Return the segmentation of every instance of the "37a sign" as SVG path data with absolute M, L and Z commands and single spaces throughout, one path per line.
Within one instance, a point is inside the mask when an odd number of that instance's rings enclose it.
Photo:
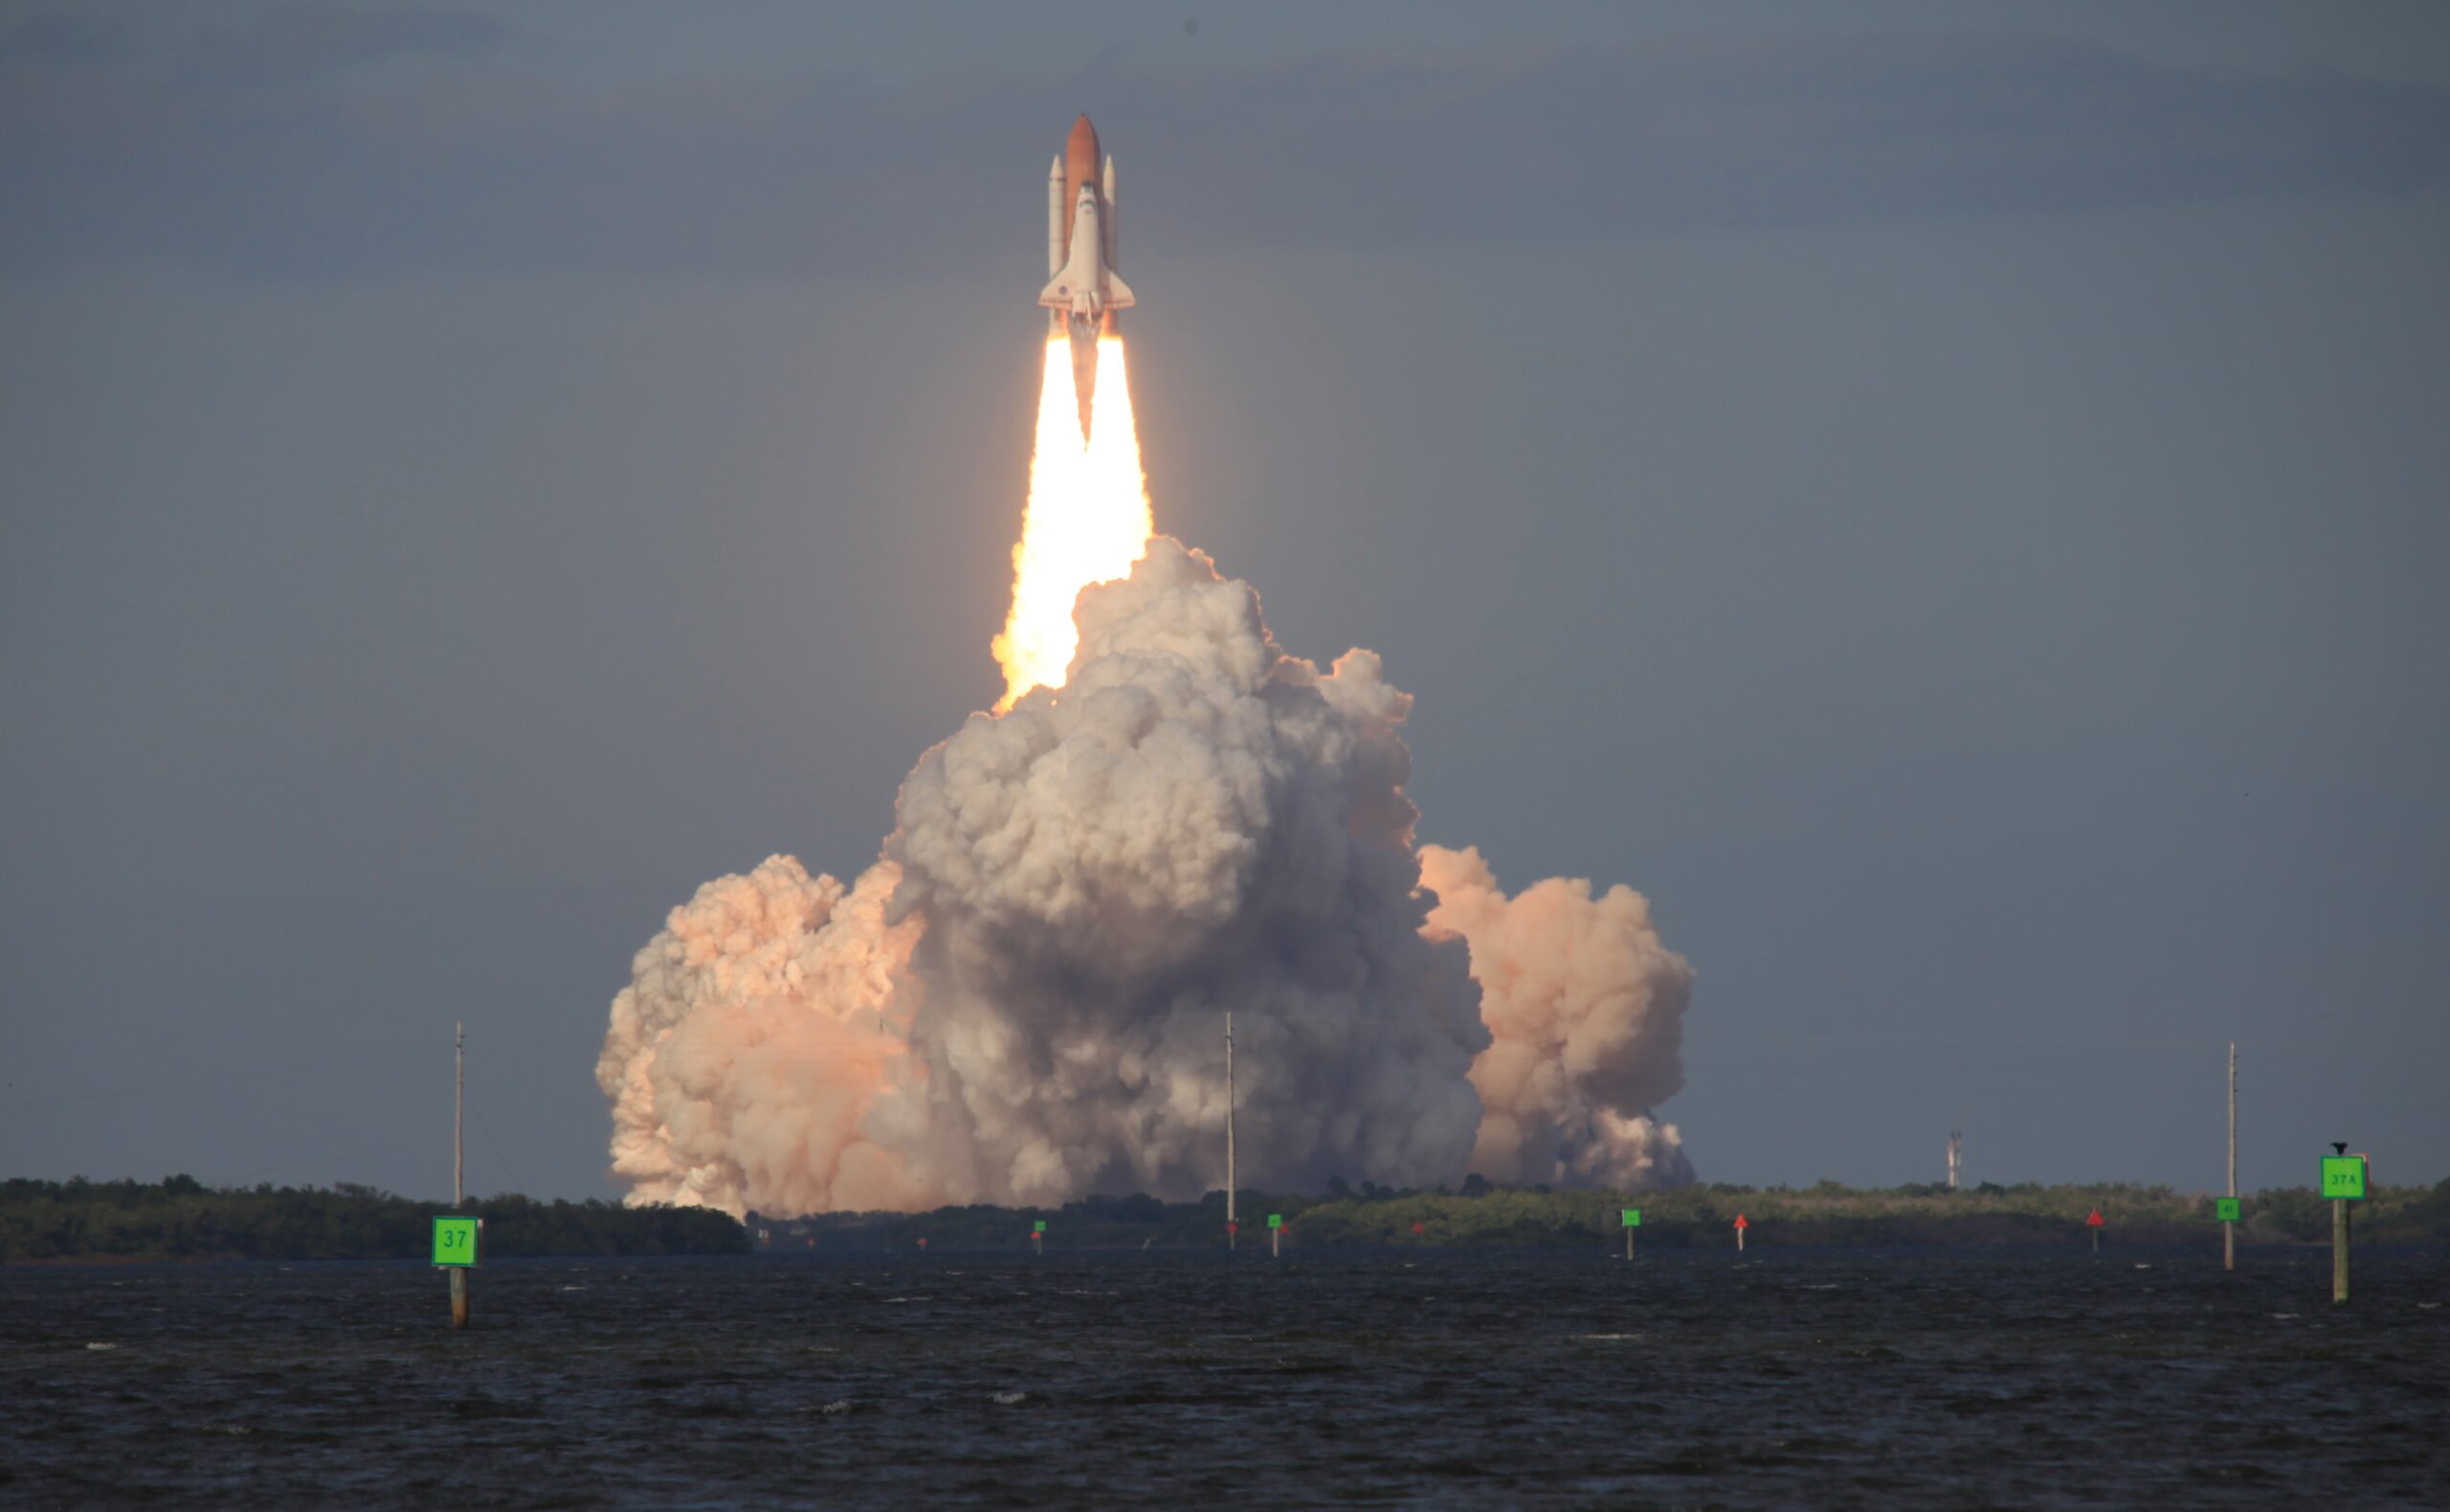
M 482 1239 L 482 1219 L 473 1216 L 452 1215 L 435 1215 L 433 1220 L 432 1264 L 438 1267 L 475 1267 L 480 1264 Z
M 2366 1162 L 2362 1156 L 2321 1157 L 2321 1197 L 2327 1200 L 2364 1200 L 2367 1195 Z

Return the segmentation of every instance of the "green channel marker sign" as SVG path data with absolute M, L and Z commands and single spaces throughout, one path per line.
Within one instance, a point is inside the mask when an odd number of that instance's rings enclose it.
M 1277 1230 L 1282 1228 L 1282 1218 L 1281 1213 L 1269 1213 L 1267 1221 L 1268 1227 L 1272 1230 Z
M 2325 1199 L 2362 1200 L 2367 1196 L 2365 1160 L 2356 1156 L 2336 1156 L 2321 1158 L 2321 1196 Z
M 473 1216 L 435 1215 L 433 1221 L 432 1264 L 438 1267 L 474 1267 L 479 1264 L 481 1220 Z
M 1046 1232 L 1046 1220 L 1036 1220 L 1034 1227 L 1034 1232 L 1040 1234 Z
M 1622 1227 L 1630 1229 L 1639 1227 L 1641 1223 L 1641 1214 L 1639 1209 L 1627 1209 L 1621 1211 Z
M 2230 1223 L 2240 1221 L 2240 1199 L 2230 1197 L 2216 1198 L 2216 1221 Z

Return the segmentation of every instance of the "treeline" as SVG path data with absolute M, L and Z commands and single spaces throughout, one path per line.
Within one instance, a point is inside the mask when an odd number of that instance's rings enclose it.
M 422 1258 L 430 1255 L 431 1218 L 448 1205 L 409 1199 L 362 1186 L 210 1189 L 190 1176 L 175 1175 L 160 1183 L 12 1180 L 0 1182 L 0 1262 L 101 1259 L 329 1259 Z M 624 1208 L 601 1201 L 539 1202 L 512 1192 L 471 1201 L 462 1211 L 483 1217 L 486 1257 L 745 1253 L 749 1247 L 746 1230 L 728 1214 L 699 1208 Z
M 1854 1245 L 1989 1246 L 2088 1242 L 2086 1218 L 2098 1209 L 2112 1243 L 2172 1244 L 2199 1241 L 2216 1232 L 2213 1198 L 2162 1186 L 1991 1184 L 1951 1192 L 1937 1184 L 1854 1190 L 1830 1181 L 1801 1189 L 1703 1185 L 1645 1193 L 1496 1188 L 1474 1177 L 1459 1192 L 1342 1188 L 1320 1196 L 1238 1192 L 1236 1207 L 1244 1246 L 1267 1246 L 1267 1215 L 1282 1216 L 1290 1244 L 1301 1246 L 1571 1247 L 1622 1244 L 1621 1210 L 1640 1209 L 1639 1245 L 1649 1248 L 1731 1247 L 1733 1219 L 1746 1216 L 1748 1247 Z M 759 1248 L 780 1251 L 913 1250 L 1027 1249 L 1034 1223 L 1045 1221 L 1048 1245 L 1070 1249 L 1214 1248 L 1224 1240 L 1225 1196 L 1219 1190 L 1195 1203 L 1167 1204 L 1148 1196 L 1095 1197 L 1055 1208 L 954 1207 L 921 1214 L 827 1214 L 786 1220 L 750 1215 Z M 2356 1242 L 2450 1242 L 2450 1180 L 2431 1187 L 2377 1187 L 2354 1213 Z M 2240 1244 L 2328 1242 L 2330 1204 L 2305 1189 L 2271 1189 L 2242 1199 Z
M 1802 1189 L 1704 1185 L 1643 1193 L 1498 1188 L 1473 1177 L 1458 1191 L 1332 1186 L 1324 1195 L 1238 1193 L 1236 1207 L 1244 1247 L 1265 1247 L 1269 1213 L 1282 1215 L 1290 1247 L 1580 1247 L 1621 1244 L 1621 1209 L 1641 1209 L 1638 1243 L 1647 1250 L 1731 1246 L 1734 1216 L 1748 1217 L 1748 1246 L 2085 1244 L 2085 1216 L 2098 1208 L 2113 1243 L 2169 1244 L 2199 1241 L 2216 1231 L 2212 1196 L 2133 1185 L 1845 1188 L 1830 1181 Z M 1166 1203 L 1146 1195 L 1089 1198 L 1056 1208 L 952 1207 L 923 1214 L 838 1213 L 793 1219 L 752 1216 L 747 1225 L 702 1208 L 623 1208 L 604 1201 L 540 1202 L 513 1193 L 474 1200 L 463 1210 L 484 1218 L 487 1257 L 744 1253 L 748 1250 L 884 1251 L 1027 1249 L 1034 1223 L 1045 1221 L 1049 1247 L 1064 1249 L 1214 1249 L 1223 1241 L 1226 1196 L 1218 1190 L 1194 1203 Z M 363 1187 L 211 1189 L 186 1175 L 157 1183 L 0 1180 L 0 1262 L 64 1260 L 423 1258 L 429 1252 L 431 1217 L 444 1207 Z M 2431 1187 L 2377 1187 L 2354 1212 L 2357 1242 L 2450 1242 L 2450 1180 Z M 2271 1189 L 2242 1199 L 2241 1244 L 2328 1243 L 2331 1210 L 2310 1188 Z

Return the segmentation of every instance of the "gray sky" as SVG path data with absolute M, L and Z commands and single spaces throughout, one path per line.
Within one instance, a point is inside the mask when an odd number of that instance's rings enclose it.
M 1408 691 L 1424 837 L 1482 848 L 1509 886 L 1559 872 L 1636 885 L 1701 972 L 1675 1120 L 1707 1180 L 1933 1180 L 1953 1122 L 1975 1179 L 2218 1181 L 2224 1044 L 2241 1043 L 2245 1184 L 2304 1182 L 2328 1139 L 2370 1149 L 2384 1181 L 2450 1176 L 2439 1077 L 2450 1043 L 2450 11 L 2437 6 L 1558 6 L 687 8 L 568 2 L 515 6 L 0 5 L 0 1172 L 448 1186 L 450 1022 L 471 1022 L 472 1187 L 609 1195 L 592 1059 L 631 955 L 700 881 L 784 850 L 840 874 L 873 857 L 902 773 L 1000 686 L 986 646 L 1002 620 L 1034 409 L 1045 162 L 1085 108 L 1119 159 L 1140 424 L 1159 523 L 1258 586 L 1279 638 L 1316 659 L 1367 644 Z

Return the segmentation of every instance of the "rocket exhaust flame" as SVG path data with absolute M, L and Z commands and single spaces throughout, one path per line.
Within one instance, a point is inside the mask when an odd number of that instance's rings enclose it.
M 1007 624 L 991 648 L 1008 682 L 996 712 L 1008 710 L 1034 686 L 1061 687 L 1077 646 L 1073 609 L 1081 588 L 1125 577 L 1152 533 L 1152 514 L 1145 488 L 1123 341 L 1113 336 L 1096 342 L 1095 421 L 1084 439 L 1075 418 L 1079 404 L 1068 339 L 1056 336 L 1047 341 L 1030 487 L 1020 542 L 1014 548 L 1014 596 Z

